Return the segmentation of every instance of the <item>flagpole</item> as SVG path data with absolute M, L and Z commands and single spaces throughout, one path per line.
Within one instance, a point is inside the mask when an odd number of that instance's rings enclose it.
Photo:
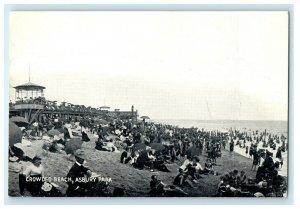
M 29 64 L 29 83 L 30 81 L 30 62 Z

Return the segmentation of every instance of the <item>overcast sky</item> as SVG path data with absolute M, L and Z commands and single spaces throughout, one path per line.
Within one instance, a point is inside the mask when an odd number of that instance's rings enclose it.
M 141 115 L 147 115 L 155 119 L 192 119 L 207 120 L 216 119 L 253 120 L 287 120 L 288 92 L 288 12 L 11 12 L 10 19 L 9 70 L 11 87 L 28 82 L 28 70 L 30 65 L 32 82 L 46 87 L 45 93 L 46 99 L 69 102 L 88 106 L 99 107 L 105 104 L 114 109 L 129 110 L 133 104 Z M 14 101 L 14 89 L 10 88 L 10 98 Z

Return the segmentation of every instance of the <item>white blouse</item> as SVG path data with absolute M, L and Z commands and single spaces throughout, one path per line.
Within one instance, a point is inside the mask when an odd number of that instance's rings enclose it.
M 23 175 L 24 173 L 27 177 L 31 175 L 42 175 L 43 177 L 44 173 L 44 169 L 42 165 L 41 165 L 38 167 L 32 164 L 33 165 L 30 165 L 24 170 Z

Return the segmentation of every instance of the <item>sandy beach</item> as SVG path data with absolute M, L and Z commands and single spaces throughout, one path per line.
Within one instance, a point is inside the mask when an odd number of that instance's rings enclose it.
M 92 141 L 83 143 L 82 148 L 86 153 L 87 157 L 87 167 L 91 169 L 92 171 L 105 177 L 111 177 L 112 181 L 109 186 L 109 190 L 113 190 L 116 187 L 121 187 L 125 189 L 126 196 L 149 196 L 150 187 L 149 182 L 152 174 L 156 174 L 164 182 L 168 184 L 172 184 L 174 178 L 178 173 L 177 169 L 183 163 L 177 160 L 172 164 L 167 164 L 168 169 L 172 172 L 168 173 L 157 171 L 153 173 L 148 170 L 138 170 L 129 165 L 122 164 L 119 162 L 121 153 L 99 151 L 94 148 L 95 146 L 96 136 L 89 132 L 87 133 L 91 140 Z M 245 171 L 248 178 L 254 178 L 256 173 L 250 170 L 252 164 L 252 160 L 238 153 L 230 152 L 227 149 L 222 151 L 222 157 L 217 159 L 217 166 L 215 166 L 215 170 L 220 174 L 219 176 L 208 174 L 210 175 L 204 175 L 197 185 L 198 188 L 194 189 L 184 185 L 183 190 L 187 192 L 191 196 L 207 197 L 214 196 L 219 182 L 220 175 L 225 174 L 234 169 L 243 170 Z M 45 169 L 45 176 L 52 177 L 65 177 L 74 162 L 69 160 L 67 155 L 64 152 L 60 153 L 53 153 L 49 152 L 48 156 L 42 156 L 42 163 Z M 18 182 L 18 173 L 9 171 L 9 196 L 20 196 Z M 40 152 L 43 144 L 43 140 L 34 140 L 29 148 L 37 151 L 35 152 Z M 55 182 L 55 184 L 59 185 L 62 193 L 65 193 L 68 185 L 64 182 Z M 200 163 L 203 167 L 206 159 L 205 155 L 200 156 Z M 27 166 L 28 163 L 21 162 L 22 166 Z M 30 196 L 30 193 L 25 193 L 24 196 Z M 9 165 L 14 164 L 10 162 Z

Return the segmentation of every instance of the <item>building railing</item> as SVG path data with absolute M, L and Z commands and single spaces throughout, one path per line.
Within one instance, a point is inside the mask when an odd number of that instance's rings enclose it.
M 39 98 L 29 99 L 21 99 L 17 100 L 14 104 L 10 101 L 9 106 L 10 110 L 39 109 L 43 109 L 45 113 L 65 114 L 92 115 L 103 115 L 115 117 L 136 117 L 137 115 L 137 111 L 132 112 L 132 111 L 116 111 L 100 110 L 99 108 L 87 107 L 83 106 L 85 105 L 76 105 L 64 102 L 59 105 L 56 104 L 56 101 L 53 101 L 47 100 L 43 97 L 37 97 Z

